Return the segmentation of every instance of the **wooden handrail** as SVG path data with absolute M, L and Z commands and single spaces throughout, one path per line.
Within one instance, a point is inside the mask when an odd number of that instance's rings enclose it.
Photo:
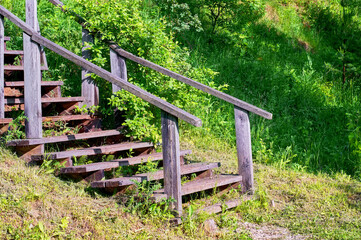
M 202 124 L 202 120 L 189 113 L 167 102 L 160 98 L 155 96 L 132 84 L 120 78 L 98 66 L 88 61 L 64 48 L 58 45 L 42 36 L 30 26 L 16 16 L 8 10 L 1 5 L 0 6 L 0 14 L 8 19 L 30 36 L 33 41 L 45 47 L 67 59 L 76 64 L 92 72 L 102 78 L 114 84 L 135 95 L 159 108 L 164 111 L 181 119 L 199 128 Z
M 204 84 L 198 82 L 179 74 L 172 71 L 154 63 L 137 56 L 133 55 L 132 53 L 128 52 L 112 41 L 107 40 L 101 37 L 100 31 L 96 30 L 98 32 L 93 32 L 92 34 L 100 36 L 100 38 L 108 44 L 111 49 L 121 56 L 128 59 L 133 61 L 139 64 L 150 68 L 163 74 L 194 87 L 200 90 L 232 104 L 240 108 L 248 111 L 263 117 L 267 119 L 272 119 L 272 113 L 266 111 L 253 105 L 238 99 L 234 97 L 222 92 L 212 88 Z M 74 12 L 68 10 L 64 8 L 64 4 L 58 0 L 49 0 L 53 5 L 60 7 L 63 12 L 69 12 L 76 17 L 77 22 L 84 27 L 89 27 L 90 24 L 86 22 L 86 20 Z

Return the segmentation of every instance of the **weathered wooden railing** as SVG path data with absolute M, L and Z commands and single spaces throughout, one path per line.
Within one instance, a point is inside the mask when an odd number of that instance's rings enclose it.
M 169 197 L 174 198 L 173 208 L 181 215 L 182 210 L 179 137 L 178 122 L 179 118 L 195 126 L 199 127 L 202 123 L 200 119 L 183 110 L 178 108 L 163 100 L 126 81 L 127 77 L 125 59 L 128 59 L 178 80 L 226 101 L 234 105 L 237 146 L 238 163 L 239 173 L 242 177 L 242 187 L 244 192 L 253 193 L 253 170 L 250 129 L 249 112 L 254 113 L 268 119 L 272 119 L 272 114 L 264 110 L 181 75 L 173 72 L 156 64 L 136 56 L 120 48 L 116 43 L 100 38 L 108 44 L 110 48 L 111 64 L 111 73 L 82 58 L 60 46 L 43 37 L 36 31 L 36 27 L 32 23 L 33 19 L 36 15 L 36 0 L 26 0 L 27 23 L 23 22 L 9 11 L 0 5 L 0 15 L 5 17 L 22 29 L 28 45 L 25 45 L 24 39 L 24 58 L 35 59 L 40 63 L 38 56 L 39 47 L 43 46 L 49 49 L 80 66 L 83 68 L 83 96 L 88 96 L 90 104 L 97 90 L 95 86 L 88 78 L 87 73 L 91 72 L 112 83 L 114 92 L 120 89 L 124 89 L 156 106 L 162 110 L 162 131 L 164 175 L 165 192 Z M 39 87 L 36 87 L 34 95 L 25 95 L 25 105 L 32 99 L 37 97 L 36 104 L 29 104 L 35 113 L 39 114 L 37 102 L 41 100 L 37 93 Z M 76 16 L 77 21 L 83 26 L 83 43 L 91 42 L 92 38 L 86 30 L 87 23 L 80 16 Z M 35 71 L 39 74 L 40 68 L 35 64 L 31 64 L 27 60 L 25 68 L 28 72 Z M 34 132 L 38 133 L 37 127 L 38 122 L 29 118 L 28 123 L 30 129 L 34 128 Z M 55 5 L 61 7 L 63 11 L 66 11 L 61 2 L 57 0 L 48 0 Z M 0 48 L 3 28 L 3 21 L 0 21 Z M 91 57 L 83 50 L 83 57 L 88 59 Z M 4 57 L 3 53 L 0 49 L 0 64 Z M 0 77 L 0 92 L 3 85 L 3 79 Z M 41 136 L 34 134 L 31 138 L 41 138 Z M 91 35 L 101 35 L 98 33 L 91 33 Z M 3 70 L 0 65 L 0 75 Z M 41 81 L 37 76 L 36 81 Z M 41 117 L 41 107 L 40 112 L 39 116 Z

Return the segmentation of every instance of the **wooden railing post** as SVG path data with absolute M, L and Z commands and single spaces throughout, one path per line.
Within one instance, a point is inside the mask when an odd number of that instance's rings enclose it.
M 82 105 L 87 105 L 88 107 L 99 104 L 99 90 L 97 86 L 95 84 L 93 80 L 89 75 L 91 72 L 83 68 L 82 71 L 82 95 L 85 99 L 85 100 Z M 90 34 L 88 30 L 82 28 L 82 44 L 83 42 L 82 57 L 87 60 L 91 59 L 91 52 L 90 52 L 88 43 L 94 43 L 94 39 L 92 35 Z
M 0 15 L 0 118 L 4 118 L 5 116 L 5 106 L 4 101 L 5 103 L 4 88 L 4 52 L 5 48 L 4 33 L 4 17 Z
M 27 138 L 42 138 L 42 119 L 41 96 L 41 80 L 42 76 L 41 74 L 40 51 L 40 45 L 32 41 L 30 36 L 24 32 L 23 36 L 24 58 L 24 95 L 25 115 L 27 118 L 25 128 Z M 34 30 L 38 31 L 37 10 L 37 0 L 26 0 L 26 23 L 31 26 Z
M 178 118 L 166 112 L 162 111 L 161 115 L 162 133 L 163 160 L 164 174 L 164 186 L 165 194 L 167 194 L 168 198 L 172 198 L 176 201 L 172 203 L 172 209 L 178 213 L 178 217 L 182 215 L 182 203 L 181 186 L 180 163 L 179 131 L 178 126 Z
M 251 136 L 250 129 L 249 112 L 240 108 L 236 106 L 234 108 L 235 118 L 236 140 L 237 149 L 238 165 L 239 174 L 242 176 L 242 191 L 245 193 L 253 194 L 254 192 L 253 164 L 252 157 Z
M 125 59 L 117 54 L 114 50 L 110 49 L 110 55 L 111 69 L 111 73 L 121 78 L 122 79 L 127 81 L 127 70 L 126 63 Z M 121 88 L 114 84 L 112 84 L 112 92 L 115 93 L 120 90 L 121 90 Z

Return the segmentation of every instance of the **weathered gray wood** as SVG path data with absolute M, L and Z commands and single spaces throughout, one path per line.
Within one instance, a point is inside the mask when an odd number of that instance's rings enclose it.
M 5 49 L 4 28 L 4 20 L 3 16 L 0 16 L 0 119 L 5 117 L 5 108 L 4 101 L 5 97 L 4 90 L 4 82 L 5 84 L 4 77 L 4 53 Z
M 83 59 L 75 54 L 60 46 L 41 36 L 28 25 L 5 8 L 0 5 L 0 15 L 3 15 L 29 35 L 32 37 L 32 40 L 69 60 L 78 65 L 85 68 L 101 77 L 102 78 L 110 82 L 115 84 L 120 87 L 146 101 L 161 109 L 199 128 L 202 124 L 202 121 L 198 118 L 191 114 L 165 101 L 160 98 L 155 96 L 132 84 L 116 76 L 92 63 Z
M 31 40 L 31 36 L 26 33 L 23 34 L 24 58 L 24 85 L 25 83 L 24 91 L 25 101 L 24 99 L 25 107 L 25 116 L 27 117 L 25 127 L 26 137 L 30 139 L 33 138 L 42 138 L 42 123 L 41 116 L 42 118 L 41 99 L 41 78 L 40 49 L 40 45 L 36 43 Z M 32 28 L 32 31 L 38 31 L 37 16 L 37 0 L 26 0 L 26 22 L 29 27 Z
M 98 30 L 94 30 L 94 31 L 100 39 L 107 43 L 111 49 L 121 56 L 125 58 L 164 74 L 182 82 L 183 82 L 200 90 L 210 94 L 239 107 L 246 110 L 254 113 L 263 117 L 267 119 L 272 119 L 272 114 L 266 111 L 248 103 L 240 100 L 234 97 L 214 89 L 210 87 L 183 76 L 142 58 L 136 56 L 124 50 L 119 46 L 113 42 L 106 39 Z M 71 11 L 64 10 L 64 5 L 61 1 L 57 0 L 48 0 L 56 6 L 60 7 L 64 12 L 68 12 L 74 15 L 79 24 L 83 26 L 89 25 L 82 17 Z
M 194 180 L 183 184 L 181 192 L 182 196 L 202 191 L 213 189 L 217 187 L 220 187 L 239 182 L 243 181 L 242 180 L 242 176 L 236 175 L 219 175 L 213 178 L 205 178 L 197 180 Z M 165 189 L 161 189 L 154 192 L 156 194 L 161 194 L 165 193 Z
M 130 158 L 118 159 L 105 162 L 99 162 L 90 164 L 74 166 L 66 168 L 62 168 L 60 172 L 63 174 L 69 174 L 82 173 L 91 172 L 104 169 L 108 169 L 117 168 L 122 166 L 126 166 L 139 164 L 144 163 L 148 161 L 157 161 L 162 159 L 163 157 L 163 153 L 152 153 L 154 154 L 150 154 L 133 157 Z M 184 150 L 180 152 L 181 157 L 188 154 L 191 154 L 192 150 Z
M 145 180 L 146 181 L 153 181 L 160 180 L 164 178 L 164 172 L 162 169 L 161 171 L 153 172 L 138 174 L 135 175 L 130 177 L 123 177 L 99 181 L 93 185 L 98 188 L 114 188 L 123 186 L 134 185 L 134 181 L 140 182 Z M 219 167 L 219 163 L 198 163 L 194 164 L 191 164 L 182 166 L 181 169 L 180 174 L 183 175 L 187 175 L 200 172 Z
M 178 119 L 174 116 L 163 111 L 161 113 L 162 137 L 163 158 L 164 176 L 164 184 L 165 194 L 167 194 L 169 198 L 173 198 L 176 202 L 172 202 L 172 209 L 176 211 L 180 217 L 182 214 L 182 205 L 181 184 L 180 161 L 179 133 L 178 124 Z
M 124 58 L 120 56 L 115 52 L 111 49 L 110 50 L 110 57 L 111 69 L 111 73 L 127 81 L 127 71 L 126 62 Z M 114 84 L 112 84 L 112 92 L 115 93 L 120 90 L 121 90 L 121 88 Z
M 89 115 L 67 115 L 62 116 L 50 116 L 44 117 L 41 119 L 45 122 L 66 121 L 81 121 L 90 120 L 93 118 Z
M 250 128 L 249 113 L 236 106 L 234 108 L 235 120 L 236 138 L 238 165 L 239 174 L 242 176 L 242 188 L 243 192 L 246 192 L 253 195 L 254 189 L 253 167 L 252 154 L 251 137 Z
M 50 160 L 55 159 L 64 159 L 69 157 L 73 157 L 88 156 L 102 154 L 107 154 L 115 152 L 126 151 L 132 149 L 137 149 L 151 147 L 153 146 L 153 144 L 145 142 L 131 142 L 129 143 L 124 143 L 108 145 L 87 148 L 81 149 L 71 150 L 59 152 L 55 152 L 44 154 L 33 155 L 32 160 L 36 161 L 40 161 L 45 159 L 45 158 Z
M 42 81 L 41 84 L 42 87 L 62 86 L 65 83 L 61 81 Z M 22 81 L 17 81 L 13 82 L 5 82 L 5 87 L 24 87 L 24 82 Z
M 48 137 L 40 139 L 21 139 L 17 140 L 9 141 L 5 144 L 8 146 L 26 146 L 43 144 L 56 143 L 72 141 L 79 140 L 95 138 L 106 137 L 120 135 L 120 132 L 116 130 L 107 130 L 103 131 L 98 131 L 92 132 L 82 133 L 71 135 L 64 135 L 60 136 Z
M 88 107 L 93 106 L 97 106 L 99 103 L 99 90 L 91 76 L 90 77 L 91 72 L 84 68 L 82 70 L 82 95 L 85 99 L 85 100 L 82 105 L 87 105 Z M 90 35 L 89 31 L 83 28 L 82 29 L 82 41 L 83 45 L 82 52 L 82 57 L 87 60 L 91 60 L 91 52 L 89 48 L 89 44 L 93 44 L 94 43 L 94 39 L 92 35 Z
M 85 99 L 82 97 L 56 97 L 52 98 L 42 98 L 38 99 L 41 100 L 41 103 L 64 103 L 77 102 L 81 102 Z M 26 105 L 26 97 L 24 98 L 8 98 L 4 100 L 5 104 L 10 104 L 8 105 L 15 104 L 20 104 L 25 103 Z
M 24 71 L 24 66 L 22 65 L 5 65 L 4 70 L 7 71 L 5 70 L 12 71 Z M 45 66 L 41 66 L 41 68 L 39 69 L 44 70 L 48 70 Z

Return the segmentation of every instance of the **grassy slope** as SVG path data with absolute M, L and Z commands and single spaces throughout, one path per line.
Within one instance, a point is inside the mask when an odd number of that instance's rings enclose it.
M 109 198 L 92 194 L 86 191 L 86 186 L 60 180 L 44 170 L 37 167 L 26 167 L 22 161 L 11 155 L 8 151 L 0 148 L 0 239 L 45 239 L 49 238 L 86 239 L 150 239 L 154 238 L 165 239 L 202 239 L 219 237 L 223 239 L 247 239 L 248 234 L 242 226 L 242 222 L 254 222 L 262 226 L 276 225 L 290 229 L 294 233 L 298 233 L 318 239 L 361 239 L 361 184 L 344 175 L 339 174 L 332 177 L 321 175 L 317 176 L 310 174 L 261 165 L 256 165 L 255 173 L 257 185 L 257 192 L 254 200 L 247 201 L 235 211 L 229 211 L 213 217 L 221 229 L 212 235 L 203 229 L 202 222 L 211 216 L 203 216 L 197 217 L 193 214 L 181 227 L 173 228 L 167 226 L 156 217 L 131 215 L 125 212 L 125 207 L 117 204 L 119 200 L 115 197 Z M 235 159 L 234 150 L 225 146 L 221 148 L 214 147 L 211 152 L 202 148 L 194 149 L 201 159 L 207 155 L 209 161 L 216 161 L 220 159 Z M 225 162 L 223 171 L 232 172 L 232 164 Z M 192 205 L 198 207 L 202 201 L 193 201 Z M 182 147 L 194 148 L 193 144 L 187 144 Z

